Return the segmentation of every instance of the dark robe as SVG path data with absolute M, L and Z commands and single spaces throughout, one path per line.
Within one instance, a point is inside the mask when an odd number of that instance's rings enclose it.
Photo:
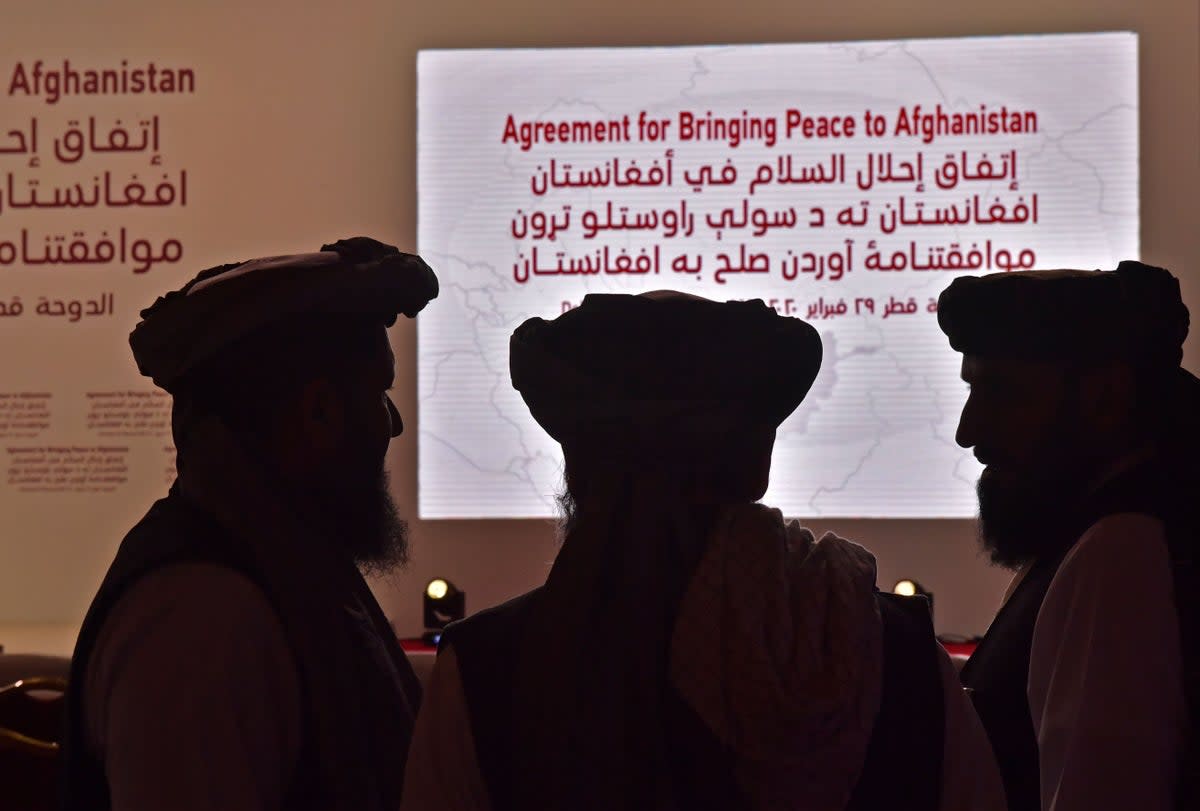
M 74 653 L 69 689 L 65 763 L 65 807 L 70 811 L 99 811 L 111 807 L 103 763 L 89 745 L 83 695 L 90 656 L 113 606 L 142 578 L 173 564 L 207 563 L 226 567 L 246 576 L 259 587 L 278 616 L 294 660 L 302 697 L 300 759 L 288 796 L 287 809 L 336 809 L 348 811 L 392 811 L 399 806 L 405 761 L 420 697 L 420 685 L 382 612 L 353 562 L 305 529 L 251 472 L 244 455 L 223 429 L 209 425 L 203 455 L 190 455 L 181 480 L 127 535 L 86 616 Z M 169 731 L 175 739 L 186 739 L 187 729 Z
M 881 706 L 868 748 L 863 771 L 848 808 L 860 811 L 883 808 L 934 811 L 940 804 L 944 737 L 943 691 L 928 604 L 922 599 L 880 594 L 876 595 L 883 621 L 883 685 Z M 513 701 L 514 660 L 529 614 L 536 609 L 540 589 L 447 627 L 440 644 L 454 648 L 461 678 L 478 759 L 493 811 L 516 811 L 514 780 L 538 779 L 536 763 L 524 763 L 524 753 L 514 751 L 514 730 L 529 720 L 515 716 Z M 749 807 L 735 780 L 733 757 L 669 685 L 661 688 L 662 716 L 667 729 L 673 773 L 664 777 L 679 808 L 731 811 Z M 547 673 L 544 678 L 555 679 L 559 674 Z
M 1114 478 L 1085 501 L 1062 531 L 1062 541 L 1052 552 L 1035 561 L 994 620 L 987 634 L 961 673 L 964 684 L 971 689 L 973 702 L 990 740 L 1004 783 L 1010 811 L 1041 811 L 1039 753 L 1027 692 L 1033 636 L 1042 603 L 1060 566 L 1075 542 L 1092 526 L 1107 516 L 1123 513 L 1138 513 L 1153 516 L 1164 522 L 1179 615 L 1186 692 L 1193 730 L 1196 726 L 1200 679 L 1200 652 L 1197 648 L 1197 619 L 1200 615 L 1200 579 L 1194 559 L 1196 539 L 1195 511 L 1181 478 L 1172 474 L 1172 466 L 1158 460 Z M 1195 735 L 1191 736 L 1182 766 L 1179 808 L 1194 808 L 1200 781 Z

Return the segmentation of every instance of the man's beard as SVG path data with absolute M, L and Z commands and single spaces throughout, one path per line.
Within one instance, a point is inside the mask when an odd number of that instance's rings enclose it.
M 1054 484 L 1039 477 L 1036 481 L 1027 478 L 1015 487 L 990 481 L 982 476 L 976 487 L 979 505 L 979 535 L 981 544 L 995 565 L 1016 569 L 1044 554 L 1062 542 L 1068 513 L 1075 508 L 1077 500 Z
M 1074 543 L 1075 519 L 1094 476 L 1095 467 L 1064 444 L 1055 449 L 1048 449 L 1041 464 L 1016 474 L 1006 471 L 1004 478 L 984 472 L 977 485 L 980 542 L 993 563 L 1008 568 L 1016 569 L 1040 557 L 1060 550 Z
M 352 559 L 364 574 L 379 576 L 390 574 L 406 565 L 409 558 L 408 524 L 400 517 L 390 492 L 388 473 L 380 467 L 371 477 L 346 476 L 321 488 L 313 503 L 321 515 L 320 522 L 325 525 L 325 531 Z

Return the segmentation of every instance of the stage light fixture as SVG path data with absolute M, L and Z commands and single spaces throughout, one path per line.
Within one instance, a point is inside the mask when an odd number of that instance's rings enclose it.
M 933 605 L 933 594 L 917 581 L 912 579 L 901 579 L 895 583 L 892 590 L 894 594 L 907 597 L 922 596 L 926 598 L 929 603 L 931 610 Z
M 441 600 L 448 594 L 450 587 L 447 581 L 441 578 L 437 578 L 429 582 L 426 588 L 426 595 L 432 600 Z
M 425 629 L 422 639 L 430 644 L 436 645 L 440 640 L 442 629 L 450 623 L 465 618 L 465 594 L 446 578 L 434 578 L 427 583 L 423 596 L 423 618 Z

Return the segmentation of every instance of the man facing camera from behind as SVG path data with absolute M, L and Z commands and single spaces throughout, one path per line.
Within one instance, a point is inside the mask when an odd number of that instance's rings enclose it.
M 1166 270 L 1125 261 L 1114 271 L 1036 271 L 957 279 L 940 297 L 938 319 L 953 348 L 963 353 L 962 378 L 971 386 L 956 438 L 986 466 L 978 485 L 981 538 L 993 561 L 1017 571 L 1002 608 L 962 673 L 996 753 L 1012 811 L 1197 808 L 1200 778 L 1191 723 L 1196 717 L 1200 583 L 1196 567 L 1200 381 L 1179 367 L 1189 319 L 1175 279 Z
M 420 696 L 419 684 L 362 575 L 363 568 L 384 572 L 406 560 L 406 531 L 389 496 L 383 459 L 390 441 L 402 431 L 400 417 L 387 395 L 394 377 L 387 330 L 401 313 L 413 318 L 437 292 L 437 278 L 421 259 L 369 239 L 355 238 L 324 247 L 317 253 L 261 259 L 212 268 L 146 310 L 130 341 L 140 370 L 172 395 L 178 477 L 173 487 L 126 536 L 85 620 L 74 654 L 68 700 L 67 809 L 112 811 L 318 809 L 394 811 L 403 785 L 395 763 L 406 755 Z
M 509 345 L 512 379 L 537 422 L 564 447 L 566 485 L 563 542 L 544 587 L 447 628 L 418 722 L 406 780 L 405 809 L 584 811 L 719 809 L 884 809 L 987 811 L 1004 807 L 987 740 L 933 631 L 925 600 L 877 594 L 875 560 L 864 548 L 829 533 L 820 539 L 757 501 L 766 493 L 777 426 L 802 402 L 819 369 L 823 346 L 814 328 L 755 301 L 719 303 L 675 293 L 591 296 L 552 322 L 532 318 L 517 329 Z

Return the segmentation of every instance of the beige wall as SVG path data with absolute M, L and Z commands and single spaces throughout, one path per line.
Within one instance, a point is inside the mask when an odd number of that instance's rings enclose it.
M 9 58 L 151 58 L 196 66 L 199 85 L 183 146 L 212 169 L 196 182 L 196 203 L 189 214 L 190 264 L 175 277 L 162 275 L 164 288 L 203 266 L 266 252 L 312 249 L 326 239 L 353 233 L 369 233 L 411 249 L 415 242 L 415 51 L 429 47 L 680 44 L 801 41 L 1134 29 L 1141 35 L 1142 243 L 1144 260 L 1173 268 L 1181 277 L 1187 302 L 1200 313 L 1200 239 L 1194 198 L 1200 185 L 1200 7 L 1195 0 L 1018 0 L 996 3 L 740 0 L 705 0 L 689 3 L 658 0 L 471 2 L 246 3 L 223 0 L 201 4 L 121 0 L 100 5 L 46 1 L 7 11 L 0 46 L 0 69 L 10 71 Z M 547 521 L 413 521 L 414 563 L 408 572 L 376 585 L 382 602 L 402 633 L 419 632 L 419 592 L 426 577 L 444 574 L 466 590 L 473 611 L 540 583 L 554 554 L 553 529 Z M 823 524 L 869 545 L 879 556 L 881 582 L 913 575 L 936 592 L 939 629 L 951 632 L 983 632 L 1007 577 L 977 559 L 970 521 L 847 521 Z M 119 537 L 75 538 L 69 560 L 6 586 L 17 591 L 0 600 L 0 645 L 7 633 L 23 647 L 61 647 L 79 618 Z M 416 430 L 411 430 L 392 449 L 393 482 L 403 511 L 416 515 Z M 400 380 L 411 380 L 415 367 L 415 331 L 410 323 L 395 330 Z M 415 425 L 415 386 L 401 386 L 397 402 L 410 425 Z M 1200 366 L 1200 344 L 1194 336 L 1188 345 L 1188 365 Z M 37 544 L 39 540 L 11 533 L 2 544 Z

